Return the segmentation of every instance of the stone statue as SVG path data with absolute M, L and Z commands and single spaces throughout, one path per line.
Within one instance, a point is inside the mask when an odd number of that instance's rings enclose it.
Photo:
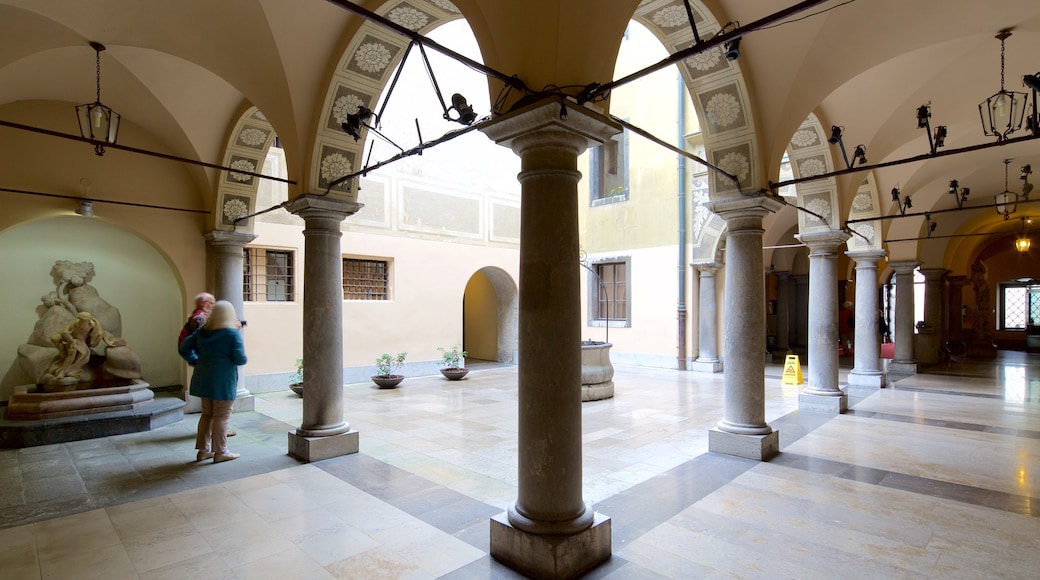
M 119 310 L 100 297 L 96 288 L 89 284 L 95 275 L 93 263 L 58 260 L 51 269 L 51 275 L 56 285 L 56 289 L 41 297 L 42 304 L 36 307 L 39 318 L 27 342 L 18 347 L 18 368 L 40 389 L 46 391 L 61 391 L 85 389 L 125 384 L 141 377 L 141 363 L 138 356 L 121 337 L 121 320 Z M 92 363 L 90 355 L 98 355 Z
M 990 289 L 988 283 L 988 269 L 982 261 L 976 261 L 971 267 L 971 276 L 972 284 L 975 296 L 976 308 L 977 311 L 988 311 L 990 308 Z
M 88 312 L 80 312 L 75 319 L 71 321 L 58 333 L 51 337 L 51 341 L 59 353 L 40 379 L 40 383 L 46 385 L 73 385 L 78 383 L 94 349 L 103 342 L 108 346 L 125 346 L 125 341 L 107 334 L 98 320 Z

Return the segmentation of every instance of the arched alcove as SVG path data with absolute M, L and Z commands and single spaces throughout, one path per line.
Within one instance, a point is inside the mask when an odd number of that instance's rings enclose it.
M 175 339 L 183 322 L 181 307 L 185 302 L 183 284 L 165 256 L 151 244 L 128 230 L 98 218 L 87 218 L 73 215 L 56 217 L 23 223 L 0 233 L 0 270 L 10 282 L 0 288 L 0 299 L 6 306 L 5 326 L 10 330 L 0 336 L 0 368 L 5 374 L 0 387 L 0 399 L 7 400 L 13 386 L 34 382 L 17 367 L 17 348 L 29 338 L 38 319 L 36 307 L 41 305 L 41 297 L 56 289 L 49 272 L 57 260 L 94 263 L 95 277 L 89 283 L 97 289 L 101 298 L 120 310 L 122 322 L 122 336 L 141 359 L 143 379 L 155 387 L 179 384 L 181 374 L 181 360 L 177 354 Z

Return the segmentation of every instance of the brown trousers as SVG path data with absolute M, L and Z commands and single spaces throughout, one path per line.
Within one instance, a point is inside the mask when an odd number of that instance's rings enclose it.
M 196 450 L 211 450 L 215 453 L 221 453 L 227 450 L 227 434 L 234 401 L 227 401 L 201 398 L 202 412 L 198 425 L 196 444 Z

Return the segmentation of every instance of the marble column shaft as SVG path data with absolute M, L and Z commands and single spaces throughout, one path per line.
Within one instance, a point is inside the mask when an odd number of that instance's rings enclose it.
M 943 337 L 944 328 L 943 313 L 945 309 L 944 302 L 945 278 L 949 270 L 942 268 L 924 268 L 920 270 L 925 278 L 924 311 L 924 321 L 927 327 L 921 331 L 928 339 L 923 341 L 922 349 L 927 348 L 927 353 L 915 353 L 920 362 L 936 363 L 939 359 L 939 351 L 944 345 L 945 341 Z
M 791 275 L 794 282 L 794 310 L 789 319 L 794 328 L 794 345 L 805 351 L 808 344 L 808 322 L 809 300 L 809 274 Z
M 811 395 L 840 396 L 844 394 L 838 387 L 838 313 L 837 256 L 840 248 L 850 235 L 841 231 L 826 231 L 817 233 L 800 234 L 796 237 L 810 248 L 809 297 L 809 346 L 807 375 L 808 383 L 804 392 Z
M 521 220 L 518 345 L 520 354 L 518 369 L 518 498 L 505 515 L 491 518 L 491 555 L 531 577 L 575 577 L 610 557 L 610 521 L 587 506 L 582 495 L 581 316 L 579 274 L 578 197 L 578 155 L 591 145 L 604 143 L 621 130 L 608 119 L 582 107 L 570 107 L 566 119 L 559 114 L 564 101 L 551 98 L 501 117 L 482 130 L 498 144 L 509 146 L 520 158 Z M 574 542 L 583 548 L 570 551 L 559 546 Z
M 967 275 L 947 276 L 949 285 L 948 294 L 947 324 L 948 334 L 947 347 L 956 354 L 961 354 L 964 350 L 963 315 L 963 290 L 969 279 Z
M 726 323 L 724 360 L 740 362 L 729 365 L 724 375 L 724 415 L 717 425 L 720 432 L 740 435 L 763 435 L 775 433 L 765 421 L 764 394 L 764 358 L 766 333 L 765 316 L 765 286 L 762 250 L 763 218 L 780 207 L 776 201 L 763 197 L 728 199 L 708 202 L 708 208 L 726 220 L 726 281 L 724 295 L 724 308 Z
M 776 322 L 776 350 L 782 354 L 788 352 L 790 345 L 789 335 L 790 331 L 789 319 L 791 306 L 790 301 L 791 294 L 790 289 L 791 280 L 789 271 L 776 272 L 777 280 L 777 300 L 774 313 Z
M 717 362 L 717 313 L 716 290 L 716 272 L 722 264 L 714 263 L 706 264 L 696 264 L 700 274 L 699 303 L 699 350 L 698 361 L 711 362 Z
M 880 387 L 884 386 L 882 373 L 879 367 L 880 348 L 878 278 L 878 261 L 888 254 L 883 250 L 868 250 L 864 251 L 850 251 L 845 253 L 856 262 L 855 340 L 854 367 L 847 376 L 849 385 Z
M 244 257 L 243 253 L 245 246 L 256 238 L 256 234 L 217 230 L 213 230 L 205 235 L 213 267 L 213 293 L 218 300 L 226 300 L 232 304 L 239 319 L 244 318 L 244 295 L 243 291 L 244 269 Z M 255 410 L 255 402 L 251 394 L 245 386 L 245 373 L 240 371 L 234 412 Z M 243 337 L 247 338 L 247 330 L 243 327 Z
M 915 308 L 914 285 L 914 272 L 921 262 L 916 261 L 897 261 L 888 263 L 895 270 L 896 286 L 896 308 L 894 324 L 895 330 L 895 350 L 893 364 L 916 366 L 914 339 L 915 341 L 915 323 L 914 316 Z
M 290 212 L 303 218 L 306 226 L 303 232 L 305 244 L 303 312 L 303 355 L 306 394 L 303 399 L 303 418 L 301 426 L 296 429 L 296 434 L 302 437 L 322 437 L 346 433 L 351 426 L 344 420 L 343 399 L 343 364 L 342 273 L 341 222 L 360 208 L 357 203 L 311 195 L 304 195 L 295 199 L 288 207 Z

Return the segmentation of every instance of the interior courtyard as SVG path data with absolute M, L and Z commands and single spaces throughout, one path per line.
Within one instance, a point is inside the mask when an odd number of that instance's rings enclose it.
M 0 0 L 0 265 L 5 322 L 0 338 L 0 576 L 16 578 L 599 578 L 1034 577 L 1040 566 L 1040 270 L 1033 169 L 1040 166 L 1040 4 L 1006 0 L 998 8 L 970 0 L 527 0 L 190 0 L 174 4 L 153 0 Z M 222 465 L 193 461 L 200 400 L 185 391 L 193 375 L 172 344 L 203 289 L 233 304 L 250 359 L 240 370 L 230 446 L 242 458 Z M 106 329 L 81 382 L 53 376 L 62 349 L 52 333 L 84 313 Z M 395 352 L 403 363 L 399 388 L 377 388 L 373 361 Z M 470 374 L 448 381 L 441 353 L 455 345 Z

